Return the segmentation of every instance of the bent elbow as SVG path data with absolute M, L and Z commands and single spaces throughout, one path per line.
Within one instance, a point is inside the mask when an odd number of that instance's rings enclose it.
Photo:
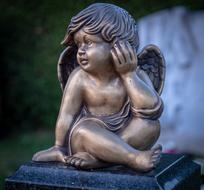
M 156 96 L 152 98 L 151 107 L 151 108 L 155 108 L 159 106 L 157 105 L 160 105 L 162 102 L 161 98 L 158 96 Z
M 163 102 L 161 98 L 159 97 L 156 101 L 151 103 L 152 104 L 149 104 L 142 108 L 138 109 L 139 108 L 134 108 L 132 105 L 131 109 L 133 114 L 133 116 L 140 118 L 150 119 L 154 119 L 154 120 L 159 118 L 161 115 L 163 111 Z

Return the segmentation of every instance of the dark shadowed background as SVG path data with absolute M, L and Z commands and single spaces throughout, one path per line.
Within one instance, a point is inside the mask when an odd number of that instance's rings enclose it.
M 40 149 L 47 148 L 53 144 L 54 140 L 54 129 L 62 94 L 57 77 L 56 67 L 59 55 L 63 48 L 60 43 L 63 38 L 71 18 L 82 9 L 94 2 L 105 2 L 115 4 L 127 10 L 134 18 L 138 19 L 153 12 L 179 5 L 183 5 L 190 10 L 204 10 L 204 5 L 203 1 L 187 0 L 173 0 L 159 1 L 139 0 L 117 1 L 94 1 L 88 0 L 84 1 L 76 0 L 73 1 L 65 0 L 52 1 L 48 0 L 42 0 L 28 1 L 24 0 L 8 1 L 4 0 L 0 2 L 0 10 L 1 14 L 0 19 L 0 50 L 1 54 L 0 58 L 1 68 L 0 78 L 1 76 L 0 115 L 1 120 L 0 135 L 0 189 L 3 189 L 3 179 L 14 171 L 22 163 L 31 159 L 33 154 Z

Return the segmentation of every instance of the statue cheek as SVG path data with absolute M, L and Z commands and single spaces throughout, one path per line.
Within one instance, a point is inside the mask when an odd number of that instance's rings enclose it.
M 88 56 L 95 59 L 99 58 L 101 56 L 102 52 L 101 48 L 97 46 L 93 47 L 92 47 L 88 49 L 86 53 L 87 53 L 87 57 Z

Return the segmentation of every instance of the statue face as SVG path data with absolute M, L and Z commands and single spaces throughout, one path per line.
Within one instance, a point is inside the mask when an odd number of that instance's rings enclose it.
M 112 66 L 112 60 L 110 51 L 111 49 L 111 45 L 103 40 L 101 36 L 99 34 L 95 35 L 91 35 L 84 32 L 83 28 L 74 34 L 74 40 L 78 47 L 77 58 L 77 60 L 82 69 L 88 72 L 93 72 L 97 71 L 101 72 L 104 71 Z

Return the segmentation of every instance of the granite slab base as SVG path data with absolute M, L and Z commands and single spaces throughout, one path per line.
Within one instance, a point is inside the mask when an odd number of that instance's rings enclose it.
M 80 190 L 82 189 L 87 190 L 158 190 L 186 190 L 191 189 L 196 190 L 200 190 L 200 166 L 183 155 L 174 155 L 162 154 L 161 161 L 157 168 L 147 173 L 140 173 L 123 166 L 115 166 L 104 169 L 87 171 L 81 171 L 77 170 L 72 167 L 64 165 L 60 163 L 42 163 L 30 162 L 21 166 L 13 175 L 5 179 L 6 190 L 71 190 L 69 189 Z

